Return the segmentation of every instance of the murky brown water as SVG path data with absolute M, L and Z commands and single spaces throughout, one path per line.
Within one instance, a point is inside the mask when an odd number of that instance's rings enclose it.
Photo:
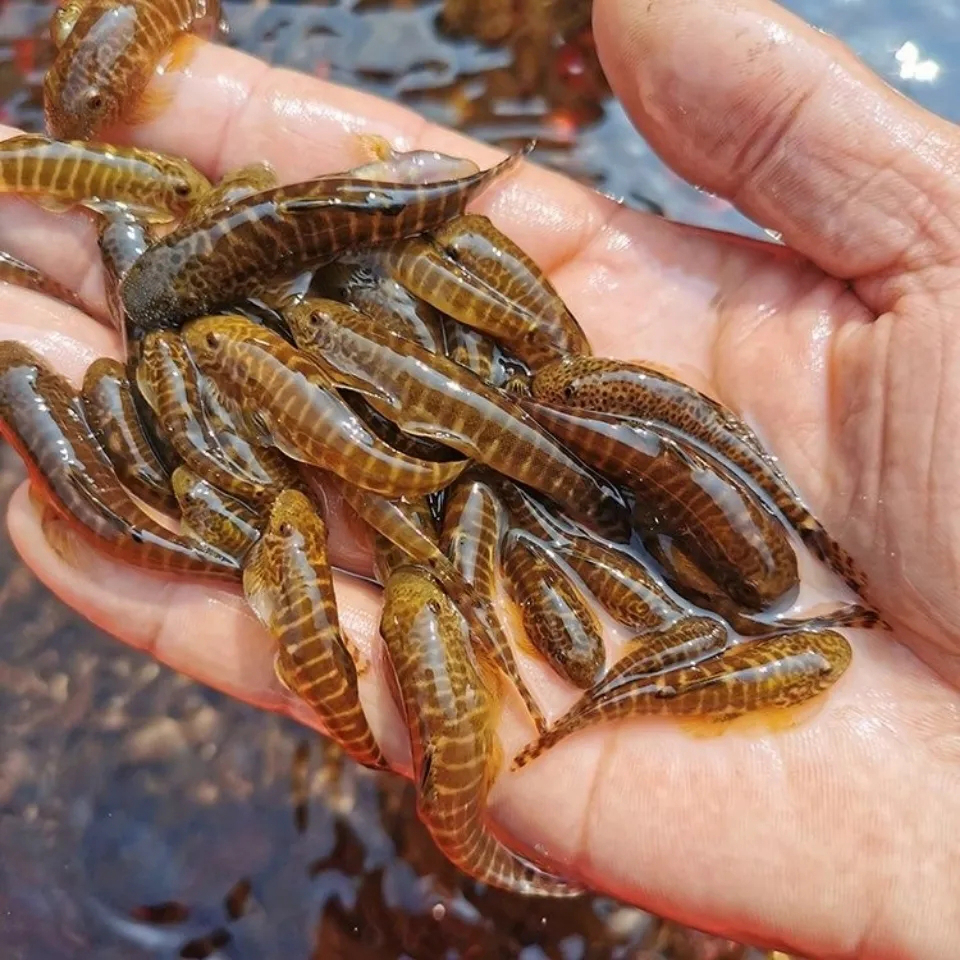
M 699 960 L 760 957 L 746 948 L 697 934 L 601 898 L 547 906 L 482 888 L 466 880 L 439 855 L 416 818 L 409 784 L 363 771 L 295 724 L 254 711 L 170 672 L 102 635 L 54 600 L 18 562 L 4 534 L 0 545 L 0 954 L 7 960 L 214 958 L 237 960 L 367 960 L 473 958 L 613 958 Z M 455 0 L 443 3 L 325 0 L 313 5 L 227 4 L 233 43 L 280 63 L 402 100 L 435 119 L 504 145 L 536 135 L 542 141 L 537 158 L 639 206 L 685 221 L 757 232 L 723 203 L 691 189 L 663 168 L 610 100 L 591 45 L 588 4 L 579 0 Z M 0 5 L 0 119 L 36 130 L 41 126 L 39 83 L 51 52 L 45 32 L 49 4 Z M 880 71 L 892 76 L 902 42 L 926 30 L 931 44 L 944 43 L 941 23 L 960 13 L 953 3 L 872 4 L 871 19 L 849 20 L 852 2 L 795 3 L 821 25 L 841 29 Z M 908 76 L 899 86 L 947 114 L 957 107 L 938 84 L 916 85 Z M 0 451 L 0 507 L 24 474 L 13 453 Z

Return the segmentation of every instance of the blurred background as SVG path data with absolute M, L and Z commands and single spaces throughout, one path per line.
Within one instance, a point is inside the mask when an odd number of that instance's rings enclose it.
M 761 960 L 766 954 L 682 928 L 602 898 L 550 906 L 479 888 L 446 864 L 417 820 L 409 784 L 360 770 L 327 743 L 293 723 L 243 707 L 129 651 L 77 618 L 44 590 L 18 561 L 4 531 L 0 544 L 0 953 L 3 960 L 171 960 L 178 957 L 223 960 L 439 960 L 508 958 L 566 960 Z M 535 158 L 638 208 L 679 221 L 761 235 L 759 229 L 720 201 L 685 184 L 662 166 L 611 99 L 593 49 L 588 0 L 317 0 L 313 3 L 254 3 L 227 3 L 231 44 L 288 67 L 399 100 L 433 119 L 506 147 L 536 136 L 541 143 Z M 960 0 L 793 0 L 785 5 L 844 40 L 888 82 L 949 119 L 960 120 L 955 67 L 960 61 Z M 34 131 L 42 128 L 41 80 L 52 53 L 46 30 L 53 4 L 2 2 L 0 6 L 0 121 Z M 9 448 L 0 445 L 0 505 L 4 506 L 24 473 Z

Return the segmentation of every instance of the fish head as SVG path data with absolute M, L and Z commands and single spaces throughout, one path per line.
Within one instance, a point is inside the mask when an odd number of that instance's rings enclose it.
M 166 193 L 165 206 L 173 213 L 179 215 L 185 214 L 207 195 L 213 189 L 209 179 L 188 161 L 182 158 L 157 154 L 153 160 L 161 174 Z
M 284 309 L 284 314 L 296 345 L 301 349 L 310 349 L 322 355 L 324 351 L 331 348 L 336 341 L 339 329 L 343 327 L 352 328 L 355 324 L 368 325 L 371 321 L 367 317 L 345 303 L 330 299 L 311 297 Z
M 190 354 L 202 372 L 211 376 L 223 388 L 229 383 L 242 385 L 247 376 L 245 366 L 248 361 L 248 351 L 243 349 L 246 343 L 262 342 L 264 338 L 277 335 L 258 324 L 240 315 L 211 315 L 191 321 L 183 327 L 182 337 Z
M 326 555 L 327 527 L 319 507 L 303 491 L 288 489 L 281 492 L 272 503 L 262 538 L 269 548 L 279 568 L 286 568 L 288 564 L 295 563 L 303 556 L 314 557 Z
M 133 5 L 94 0 L 84 4 L 77 16 L 65 14 L 63 46 L 44 79 L 44 105 L 47 128 L 51 136 L 66 140 L 90 140 L 120 119 L 128 102 L 139 97 L 149 78 L 149 72 L 139 76 L 135 59 L 128 55 L 138 29 L 138 13 Z

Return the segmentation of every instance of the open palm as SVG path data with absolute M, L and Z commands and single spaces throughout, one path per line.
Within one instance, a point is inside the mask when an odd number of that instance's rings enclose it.
M 565 742 L 522 773 L 503 777 L 494 794 L 496 818 L 510 833 L 591 886 L 661 913 L 753 941 L 788 945 L 809 955 L 873 957 L 948 956 L 960 930 L 960 693 L 960 444 L 960 334 L 953 313 L 960 304 L 959 131 L 893 94 L 840 47 L 764 0 L 596 0 L 595 30 L 609 78 L 649 140 L 677 170 L 783 235 L 786 247 L 763 245 L 670 224 L 629 210 L 531 164 L 489 192 L 477 206 L 544 267 L 588 333 L 597 354 L 665 363 L 744 414 L 776 454 L 817 515 L 868 572 L 872 598 L 896 627 L 895 634 L 853 634 L 854 664 L 814 718 L 789 732 L 692 740 L 668 724 L 640 722 L 595 729 Z M 168 115 L 134 135 L 137 143 L 188 157 L 212 177 L 250 161 L 269 160 L 287 183 L 359 163 L 355 133 L 379 132 L 401 148 L 426 147 L 491 163 L 498 154 L 381 100 L 282 71 L 227 49 L 204 45 L 186 74 L 166 79 L 178 88 Z M 98 625 L 173 667 L 253 704 L 313 721 L 274 680 L 271 643 L 237 592 L 161 580 L 83 552 L 81 564 L 66 564 L 48 545 L 23 489 L 12 500 L 9 523 L 17 549 L 51 589 Z M 8 201 L 0 229 L 0 246 L 46 270 L 105 310 L 93 230 L 85 217 L 56 218 L 20 201 Z M 108 326 L 38 296 L 5 288 L 0 337 L 25 340 L 77 382 L 94 356 L 119 354 L 119 342 Z M 375 665 L 361 683 L 372 725 L 399 769 L 408 767 L 404 731 L 387 691 L 377 626 L 380 592 L 371 584 L 340 575 L 337 584 L 342 623 Z M 525 663 L 532 687 L 554 716 L 575 696 L 538 664 Z M 518 748 L 532 733 L 511 709 L 504 718 L 504 745 Z M 364 564 L 364 554 L 336 536 L 334 559 L 353 569 Z

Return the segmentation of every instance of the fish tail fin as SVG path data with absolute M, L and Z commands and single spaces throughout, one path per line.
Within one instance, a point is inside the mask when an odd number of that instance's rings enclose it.
M 526 857 L 509 849 L 485 824 L 482 811 L 477 809 L 467 823 L 458 820 L 450 822 L 442 815 L 429 825 L 435 842 L 450 860 L 478 881 L 519 895 L 546 897 L 572 897 L 582 895 L 583 889 L 542 868 Z
M 853 591 L 862 596 L 867 588 L 867 578 L 850 554 L 826 531 L 822 525 L 808 514 L 803 520 L 795 524 L 797 531 L 805 545 L 824 563 L 839 576 Z

